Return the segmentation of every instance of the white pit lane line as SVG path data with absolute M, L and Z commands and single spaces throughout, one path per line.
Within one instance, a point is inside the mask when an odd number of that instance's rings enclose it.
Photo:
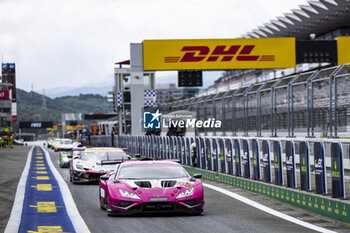
M 293 223 L 297 224 L 315 231 L 327 233 L 335 233 L 337 232 L 333 231 L 317 226 L 290 216 L 283 213 L 270 208 L 256 202 L 237 194 L 219 187 L 212 185 L 204 183 L 203 182 L 203 186 L 219 192 L 224 194 L 230 197 L 240 201 L 253 207 L 280 218 Z

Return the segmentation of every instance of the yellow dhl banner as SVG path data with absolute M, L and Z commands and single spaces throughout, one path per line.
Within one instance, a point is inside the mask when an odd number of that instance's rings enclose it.
M 296 63 L 295 50 L 295 38 L 260 38 L 253 39 L 221 39 L 165 40 L 143 40 L 143 54 L 144 70 L 213 70 L 236 69 L 252 69 L 275 68 L 286 68 L 295 67 Z
M 337 40 L 337 47 L 338 61 L 338 65 L 343 65 L 349 63 L 350 63 L 350 37 L 338 37 Z

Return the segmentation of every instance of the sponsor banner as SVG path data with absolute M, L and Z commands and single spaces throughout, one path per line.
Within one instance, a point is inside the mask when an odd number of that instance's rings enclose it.
M 212 70 L 235 69 L 254 69 L 277 68 L 284 68 L 295 67 L 296 62 L 295 47 L 295 38 L 251 38 L 247 39 L 211 39 L 165 40 L 143 40 L 143 54 L 144 70 Z
M 130 149 L 131 153 L 134 153 L 134 136 L 130 136 Z
M 235 166 L 236 174 L 234 175 L 239 176 L 243 175 L 242 174 L 241 165 L 241 152 L 240 147 L 241 149 L 240 140 L 238 139 L 234 139 L 234 143 L 235 157 Z
M 34 121 L 30 122 L 25 122 L 21 121 L 23 122 L 19 122 L 19 128 L 52 128 L 53 126 L 53 122 L 51 121 L 35 122 Z
M 181 139 L 181 148 L 182 164 L 186 164 L 187 160 L 186 162 L 186 140 L 184 136 L 182 136 Z
M 172 150 L 170 138 L 169 136 L 166 136 L 166 153 L 167 159 L 170 159 L 171 158 Z
M 206 145 L 205 140 L 204 138 L 200 138 L 200 148 L 201 148 L 198 160 L 198 162 L 201 168 L 206 169 Z
M 158 136 L 152 136 L 154 137 L 153 146 L 153 158 L 157 158 L 157 153 L 158 145 L 157 141 L 158 143 Z
M 324 144 L 321 140 L 320 142 L 315 142 L 314 145 L 314 155 L 315 163 L 314 161 L 315 167 L 315 175 L 316 193 L 319 194 L 327 194 L 327 185 L 326 174 L 325 159 L 324 148 Z
M 243 168 L 243 174 L 244 178 L 250 178 L 250 153 L 249 140 L 247 139 L 243 139 L 243 162 L 242 160 Z
M 292 141 L 286 141 L 285 149 L 286 157 L 286 164 L 287 182 L 287 187 L 297 188 L 296 187 L 296 174 L 295 155 L 295 149 L 294 142 Z
M 154 151 L 155 147 L 155 136 L 153 135 L 150 136 L 151 142 L 150 147 L 151 145 L 150 150 L 150 157 L 152 158 L 156 157 L 153 155 L 155 155 Z
M 234 152 L 233 143 L 232 139 L 227 139 L 225 144 L 226 146 L 226 153 L 227 169 L 228 174 L 234 175 Z
M 304 190 L 311 191 L 311 175 L 310 170 L 309 151 L 309 145 L 307 141 L 301 141 L 299 145 L 300 166 L 300 185 L 301 190 Z
M 219 147 L 217 138 L 213 138 L 215 139 L 212 139 L 212 144 L 213 142 L 212 149 L 213 147 L 212 153 L 213 151 L 212 156 L 213 170 L 216 171 L 218 171 L 219 161 L 217 160 L 219 160 L 218 156 L 219 158 Z
M 149 157 L 149 153 L 148 155 L 149 149 L 149 137 L 147 134 L 145 137 L 145 152 L 144 156 L 147 157 Z
M 142 136 L 142 155 L 145 156 L 146 155 L 147 145 L 146 140 L 146 136 Z
M 137 153 L 138 145 L 138 140 L 137 136 L 133 136 L 132 139 L 133 137 L 133 153 L 136 154 Z
M 275 177 L 275 181 L 274 181 L 276 185 L 283 185 L 283 176 L 282 157 L 281 144 L 279 140 L 275 140 L 277 141 L 273 141 L 274 155 L 274 165 Z
M 191 146 L 190 139 L 191 138 L 187 137 L 185 139 L 185 164 L 187 165 L 191 165 Z
M 207 163 L 207 166 L 208 170 L 213 170 L 212 157 L 212 142 L 210 138 L 206 138 L 206 162 L 203 164 Z
M 161 136 L 159 136 L 159 143 L 158 154 L 158 158 L 161 159 L 162 159 L 163 153 L 163 137 Z
M 179 159 L 181 163 L 183 163 L 182 160 L 183 162 L 182 155 L 182 147 L 183 149 L 182 142 L 182 137 L 178 136 L 177 139 L 177 153 L 178 159 Z
M 335 142 L 331 144 L 331 159 L 332 167 L 331 165 L 332 177 L 332 197 L 335 198 L 340 198 L 344 199 L 345 197 L 344 175 L 343 160 L 342 148 L 342 144 L 339 142 Z
M 159 142 L 158 155 L 158 159 L 163 159 L 164 154 L 163 153 L 163 145 L 164 147 L 163 141 L 163 137 L 161 136 L 159 136 Z
M 153 157 L 153 138 L 150 134 L 150 136 L 148 136 L 149 145 L 148 150 L 148 157 Z
M 263 140 L 262 142 L 263 164 L 263 172 L 264 176 L 263 177 L 263 181 L 268 183 L 272 182 L 271 170 L 271 166 L 270 149 L 270 142 L 267 140 Z
M 197 158 L 195 159 L 197 164 L 196 163 L 196 167 L 199 167 L 200 169 L 201 165 L 201 150 L 202 152 L 201 145 L 202 147 L 201 142 L 201 138 L 197 137 L 196 138 L 196 148 L 195 155 L 193 155 Z
M 172 136 L 173 142 L 173 159 L 179 159 L 178 154 L 178 140 L 176 136 Z
M 151 158 L 154 158 L 154 146 L 155 140 L 154 142 L 155 139 L 153 135 L 151 135 L 150 138 L 150 143 L 149 154 Z
M 139 137 L 138 136 L 134 136 L 134 153 L 137 154 L 139 149 Z
M 350 55 L 349 57 L 350 51 L 350 37 L 337 37 L 337 49 L 338 61 L 338 65 L 342 65 L 350 63 Z
M 256 180 L 260 180 L 260 164 L 259 141 L 256 139 L 252 139 L 252 145 L 253 163 L 253 179 Z
M 9 100 L 10 99 L 10 95 L 8 90 L 0 90 L 0 100 Z
M 138 140 L 138 136 L 134 136 L 134 154 L 137 154 L 138 152 L 138 144 L 139 144 Z
M 167 144 L 166 137 L 162 137 L 162 141 L 163 147 L 161 158 L 163 159 L 167 159 L 167 146 L 166 142 Z
M 156 136 L 156 141 L 155 154 L 155 158 L 158 159 L 159 159 L 160 149 L 160 136 Z
M 190 140 L 190 159 L 191 163 L 189 163 L 193 166 L 192 158 L 193 158 L 195 152 L 195 148 L 193 148 L 195 142 L 195 138 L 193 137 L 191 137 Z
M 219 140 L 220 150 L 219 157 L 220 165 L 219 163 L 220 167 L 220 172 L 225 173 L 227 172 L 226 165 L 226 150 L 225 139 L 221 138 Z
M 143 141 L 143 136 L 139 136 L 139 149 L 138 147 L 139 151 L 138 153 L 140 154 L 143 154 L 143 148 L 145 148 Z
M 163 153 L 162 158 L 164 159 L 168 159 L 167 155 L 168 157 L 168 151 L 167 153 L 168 149 L 167 138 L 166 136 L 164 137 L 163 138 Z

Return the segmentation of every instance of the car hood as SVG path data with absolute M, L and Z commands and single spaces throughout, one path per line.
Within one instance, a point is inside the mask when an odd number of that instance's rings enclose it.
M 180 179 L 150 179 L 130 180 L 121 180 L 131 188 L 143 188 L 147 189 L 152 188 L 167 188 L 180 187 L 191 188 L 193 185 L 195 183 L 188 180 L 190 179 L 184 178 Z
M 179 194 L 189 189 L 194 188 L 194 191 L 192 195 L 187 197 L 182 198 L 179 200 L 184 200 L 194 198 L 198 198 L 203 197 L 203 189 L 202 184 L 200 180 L 190 180 L 190 178 L 184 178 L 182 179 L 154 179 L 132 180 L 126 180 L 118 179 L 121 183 L 116 183 L 112 182 L 110 188 L 110 194 L 113 199 L 120 195 L 118 189 L 120 189 L 136 194 L 143 202 L 166 201 L 176 201 Z M 145 189 L 146 185 L 151 185 L 151 188 L 146 188 Z

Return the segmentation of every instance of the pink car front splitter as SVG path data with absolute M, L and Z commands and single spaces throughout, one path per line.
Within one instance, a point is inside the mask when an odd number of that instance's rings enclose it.
M 133 161 L 120 164 L 115 172 L 100 177 L 99 199 L 101 208 L 106 210 L 108 215 L 123 215 L 139 213 L 172 212 L 188 213 L 199 214 L 203 212 L 204 204 L 204 198 L 202 182 L 198 179 L 201 175 L 195 175 L 194 178 L 190 177 L 183 167 L 178 163 L 167 161 Z

